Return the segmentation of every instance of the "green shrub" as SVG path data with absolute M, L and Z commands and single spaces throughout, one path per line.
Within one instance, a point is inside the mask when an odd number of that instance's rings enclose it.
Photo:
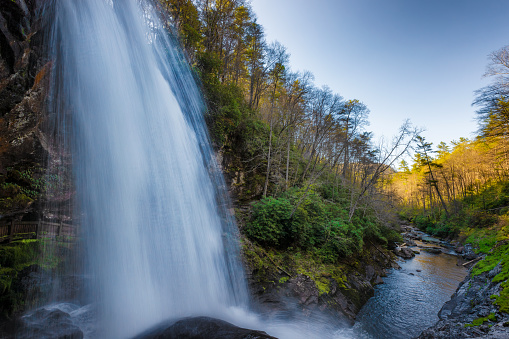
M 492 226 L 498 221 L 498 216 L 484 211 L 476 211 L 471 214 L 469 219 L 469 223 L 471 227 L 482 228 L 484 228 Z
M 426 215 L 420 214 L 414 217 L 413 223 L 420 229 L 426 231 L 428 231 L 428 229 L 433 228 L 434 224 L 431 219 L 429 215 Z
M 280 247 L 283 243 L 287 243 L 286 239 L 289 235 L 290 225 L 290 216 L 292 211 L 292 207 L 289 201 L 285 199 L 278 199 L 270 197 L 261 200 L 253 204 L 253 212 L 251 220 L 246 226 L 245 231 L 246 235 L 251 239 L 263 245 L 271 247 Z
M 336 263 L 339 258 L 349 256 L 362 250 L 365 237 L 384 244 L 390 241 L 400 241 L 401 237 L 396 231 L 380 224 L 370 212 L 365 210 L 355 213 L 349 222 L 348 210 L 338 203 L 325 198 L 320 194 L 332 194 L 331 187 L 318 186 L 307 189 L 292 188 L 282 194 L 277 198 L 269 197 L 253 203 L 253 211 L 250 219 L 243 229 L 247 237 L 263 246 L 281 249 L 292 247 L 312 253 L 323 262 L 330 263 Z
M 318 251 L 319 255 L 323 258 L 325 262 L 334 262 L 339 257 L 352 255 L 355 251 L 361 251 L 363 244 L 362 229 L 356 227 L 352 224 L 337 220 L 331 222 L 329 227 L 326 230 L 325 238 L 322 245 Z

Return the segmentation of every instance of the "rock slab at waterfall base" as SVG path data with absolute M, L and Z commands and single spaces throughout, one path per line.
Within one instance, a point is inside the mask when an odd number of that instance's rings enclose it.
M 277 339 L 262 331 L 252 330 L 238 327 L 232 324 L 222 320 L 206 317 L 195 317 L 191 318 L 187 318 L 174 322 L 172 321 L 164 323 L 134 338 L 135 339 Z

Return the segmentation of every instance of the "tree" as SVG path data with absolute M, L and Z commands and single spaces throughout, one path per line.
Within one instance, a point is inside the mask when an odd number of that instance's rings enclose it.
M 368 118 L 369 111 L 364 104 L 357 100 L 349 100 L 344 104 L 339 120 L 344 141 L 344 157 L 342 174 L 343 178 L 346 178 L 350 159 L 350 143 L 364 126 L 368 123 L 367 116 Z
M 391 141 L 387 143 L 382 140 L 376 149 L 373 149 L 366 153 L 366 157 L 363 159 L 367 162 L 363 166 L 365 170 L 357 187 L 353 187 L 350 203 L 349 220 L 351 220 L 360 203 L 369 192 L 375 193 L 375 186 L 385 173 L 391 171 L 396 162 L 404 155 L 405 155 L 416 140 L 420 131 L 418 128 L 413 127 L 411 123 L 407 120 L 401 126 L 398 134 L 393 137 Z
M 276 92 L 279 84 L 285 73 L 285 66 L 288 62 L 289 56 L 286 51 L 286 48 L 277 42 L 276 42 L 270 46 L 268 56 L 269 54 L 269 59 L 268 63 L 273 65 L 269 73 L 272 84 L 271 103 L 269 115 L 269 146 L 267 160 L 267 166 L 266 175 L 263 192 L 263 197 L 266 197 L 271 167 L 272 136 L 273 132 L 273 117 L 274 105 L 276 98 Z
M 160 0 L 160 2 L 171 16 L 174 26 L 179 33 L 182 40 L 183 46 L 187 56 L 192 62 L 194 61 L 196 52 L 198 51 L 202 39 L 201 30 L 202 32 L 202 27 L 197 9 L 191 0 Z
M 410 171 L 407 161 L 406 162 L 403 158 L 403 161 L 402 159 L 399 165 L 399 171 L 401 171 L 405 173 L 410 173 Z
M 263 82 L 265 78 L 265 74 L 264 63 L 266 43 L 264 37 L 263 29 L 261 25 L 257 24 L 255 19 L 247 28 L 247 43 L 248 47 L 246 53 L 247 68 L 249 73 L 249 108 L 254 109 L 257 109 L 261 94 Z
M 431 178 L 427 180 L 430 187 L 434 187 L 437 194 L 441 202 L 443 208 L 447 216 L 449 216 L 449 211 L 448 213 L 447 207 L 438 187 L 438 180 L 436 180 L 432 169 L 433 166 L 438 166 L 433 161 L 433 159 L 429 156 L 433 152 L 431 147 L 432 143 L 426 142 L 424 137 L 419 135 L 416 137 L 418 143 L 417 145 L 418 151 L 421 156 L 421 165 L 428 167 L 428 173 Z
M 479 119 L 481 134 L 487 136 L 500 135 L 504 135 L 509 124 L 509 45 L 489 54 L 489 62 L 484 77 L 494 77 L 493 83 L 476 91 L 476 97 L 472 105 L 479 107 L 477 112 Z

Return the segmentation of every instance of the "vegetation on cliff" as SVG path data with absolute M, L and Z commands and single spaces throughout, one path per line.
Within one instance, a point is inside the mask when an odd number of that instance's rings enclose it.
M 46 281 L 64 260 L 66 260 L 69 252 L 69 244 L 63 243 L 56 245 L 49 240 L 19 240 L 0 246 L 0 319 L 6 317 L 8 318 L 17 313 L 46 301 L 45 298 L 50 297 L 51 285 Z

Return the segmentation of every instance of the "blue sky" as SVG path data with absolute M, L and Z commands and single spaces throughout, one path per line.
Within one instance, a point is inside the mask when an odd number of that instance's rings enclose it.
M 423 135 L 436 146 L 441 141 L 449 142 L 460 138 L 474 136 L 477 125 L 475 118 L 475 108 L 471 106 L 475 91 L 490 82 L 482 77 L 488 61 L 487 57 L 489 53 L 509 44 L 509 0 L 501 0 L 251 0 L 251 4 L 260 24 L 264 27 L 268 42 L 276 40 L 285 45 L 291 55 L 290 63 L 293 70 L 309 70 L 314 74 L 316 86 L 326 85 L 347 99 L 358 99 L 366 104 L 370 110 L 370 125 L 367 129 L 374 132 L 376 137 L 393 135 L 404 119 L 408 118 L 416 125 L 426 129 Z

